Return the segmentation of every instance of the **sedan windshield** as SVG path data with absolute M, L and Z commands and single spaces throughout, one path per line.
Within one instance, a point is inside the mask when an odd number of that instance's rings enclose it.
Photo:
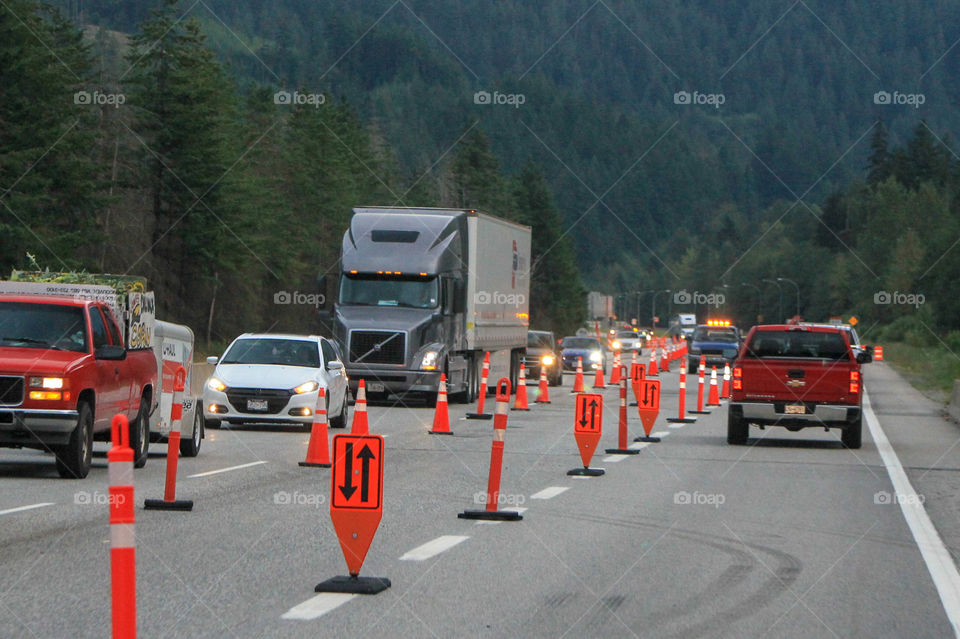
M 562 347 L 564 349 L 583 349 L 587 350 L 591 349 L 596 350 L 600 350 L 600 345 L 596 339 L 592 338 L 567 338 L 563 340 Z
M 83 308 L 63 305 L 13 302 L 0 302 L 0 346 L 9 346 L 29 348 L 45 348 L 78 352 L 87 352 L 87 336 Z
M 388 277 L 377 275 L 347 275 L 341 279 L 339 302 L 342 305 L 393 306 L 428 309 L 437 307 L 440 298 L 437 277 Z
M 316 368 L 320 368 L 320 357 L 317 343 L 311 341 L 286 339 L 266 338 L 244 338 L 234 342 L 224 356 L 221 364 L 251 364 L 297 366 Z

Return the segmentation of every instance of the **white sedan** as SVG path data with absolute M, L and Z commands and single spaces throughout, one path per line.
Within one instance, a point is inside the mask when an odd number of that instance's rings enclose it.
M 338 350 L 333 342 L 322 337 L 282 334 L 247 334 L 235 338 L 221 358 L 210 357 L 206 360 L 217 367 L 204 386 L 203 407 L 207 427 L 218 428 L 222 420 L 232 424 L 255 423 L 279 423 L 298 424 L 308 427 L 313 423 L 319 388 L 325 388 L 327 412 L 331 428 L 346 427 L 348 412 L 348 379 Z

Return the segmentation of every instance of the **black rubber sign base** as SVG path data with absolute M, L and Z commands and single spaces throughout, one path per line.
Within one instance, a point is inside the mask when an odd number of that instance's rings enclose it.
M 322 593 L 321 592 L 375 595 L 391 587 L 391 582 L 388 578 L 372 577 L 361 577 L 355 576 L 338 576 L 322 582 L 315 587 L 315 592 Z

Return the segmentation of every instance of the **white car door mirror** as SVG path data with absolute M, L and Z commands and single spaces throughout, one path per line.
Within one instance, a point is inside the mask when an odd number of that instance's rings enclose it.
M 213 365 L 217 365 L 219 358 L 216 356 L 209 356 L 205 359 L 207 363 Z
M 327 363 L 327 370 L 332 371 L 339 372 L 337 371 L 342 371 L 344 367 L 342 363 L 338 361 L 331 361 Z

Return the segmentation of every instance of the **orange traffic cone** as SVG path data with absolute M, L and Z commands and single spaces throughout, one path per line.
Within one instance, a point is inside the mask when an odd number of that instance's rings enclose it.
M 616 351 L 614 355 L 614 364 L 610 380 L 611 385 L 619 385 L 620 381 L 621 373 L 621 358 L 620 351 Z
M 585 392 L 582 364 L 582 358 L 578 357 L 577 361 L 577 365 L 575 381 L 573 389 L 570 391 L 573 393 L 578 393 Z
M 596 370 L 595 380 L 593 386 L 594 389 L 601 389 L 605 388 L 605 385 L 603 371 L 603 367 L 601 363 Z
M 658 371 L 656 355 L 656 346 L 651 348 L 649 364 L 646 371 L 646 377 L 654 376 L 658 376 Z
M 730 399 L 730 377 L 731 373 L 729 363 L 725 363 L 723 377 L 723 383 L 721 391 L 721 399 Z
M 477 411 L 474 413 L 466 413 L 466 419 L 492 419 L 493 415 L 484 412 L 484 408 L 487 391 L 488 378 L 490 365 L 490 353 L 486 352 L 483 362 L 481 375 L 480 386 L 478 397 Z
M 709 394 L 707 406 L 710 407 L 720 406 L 720 403 L 718 390 L 716 366 L 711 366 L 711 373 Z
M 358 435 L 365 435 L 369 434 L 369 430 L 367 411 L 367 407 L 364 378 L 359 380 L 357 395 L 355 403 L 354 417 L 351 428 L 351 434 Z
M 318 396 L 314 419 L 311 429 L 311 434 L 305 461 L 299 462 L 299 466 L 312 467 L 331 467 L 331 462 L 329 452 L 327 426 L 327 416 L 325 396 L 325 388 L 321 386 L 318 391 Z
M 449 420 L 447 396 L 446 377 L 442 372 L 438 389 L 438 395 L 432 429 L 428 432 L 431 434 L 437 434 L 452 435 L 449 424 Z
M 661 369 L 665 372 L 670 372 L 670 363 L 671 359 L 670 354 L 670 346 L 665 345 L 662 351 L 661 360 Z
M 541 366 L 539 385 L 538 392 L 535 403 L 541 404 L 547 404 L 551 403 L 549 398 L 548 383 L 545 368 Z
M 521 410 L 526 411 L 530 410 L 528 405 L 526 385 L 525 366 L 521 362 L 516 393 L 515 403 L 511 410 Z

